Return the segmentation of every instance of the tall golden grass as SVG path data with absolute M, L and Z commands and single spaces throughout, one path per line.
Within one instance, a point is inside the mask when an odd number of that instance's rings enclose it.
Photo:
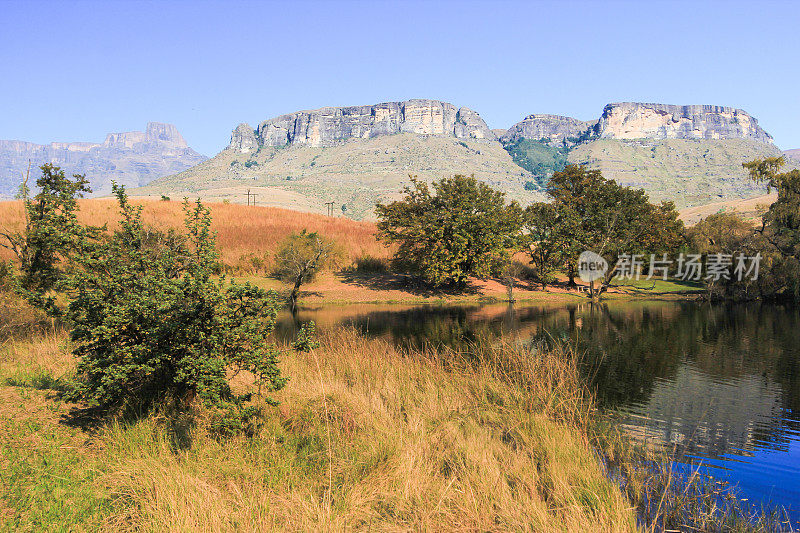
M 176 450 L 176 437 L 152 418 L 134 426 L 116 426 L 103 437 L 113 464 L 107 482 L 124 506 L 111 520 L 115 528 L 171 530 L 263 530 L 588 531 L 635 531 L 634 517 L 623 495 L 603 473 L 582 430 L 588 403 L 571 358 L 554 353 L 525 353 L 504 345 L 468 358 L 459 354 L 399 350 L 386 341 L 365 339 L 351 330 L 337 329 L 325 337 L 319 351 L 286 357 L 282 369 L 292 380 L 278 395 L 280 408 L 266 410 L 264 434 L 256 440 L 242 438 L 220 443 L 196 427 L 191 434 L 191 446 Z
M 511 346 L 497 346 L 471 354 L 402 350 L 383 340 L 366 339 L 352 330 L 339 329 L 322 336 L 322 347 L 311 353 L 287 355 L 280 366 L 291 382 L 274 396 L 281 402 L 277 408 L 264 406 L 262 432 L 257 437 L 218 440 L 192 419 L 155 414 L 133 422 L 118 422 L 82 439 L 59 421 L 59 406 L 42 391 L 68 374 L 74 366 L 64 334 L 44 334 L 0 347 L 0 398 L 24 393 L 24 405 L 50 406 L 33 411 L 0 409 L 0 418 L 9 442 L 27 442 L 26 448 L 15 447 L 0 496 L 12 525 L 71 530 L 94 529 L 99 522 L 107 530 L 198 531 L 422 530 L 431 531 L 635 531 L 635 517 L 623 494 L 605 475 L 590 446 L 584 428 L 591 403 L 580 384 L 576 364 L 569 354 L 520 350 Z M 37 461 L 19 464 L 28 455 Z M 35 376 L 24 370 L 36 366 Z
M 391 252 L 375 239 L 376 229 L 374 222 L 356 221 L 342 217 L 330 217 L 278 208 L 216 203 L 210 203 L 214 230 L 217 234 L 217 241 L 223 263 L 235 269 L 252 270 L 266 269 L 280 242 L 291 233 L 306 229 L 311 232 L 317 232 L 335 240 L 344 252 L 348 262 L 362 257 L 388 258 Z M 183 223 L 182 203 L 177 201 L 161 201 L 133 199 L 132 203 L 143 206 L 143 220 L 148 224 L 161 228 L 181 228 Z M 79 201 L 79 220 L 84 223 L 95 225 L 109 224 L 112 229 L 119 220 L 117 204 L 114 199 L 87 199 Z M 0 228 L 21 228 L 23 217 L 22 201 L 0 201 Z M 14 258 L 8 250 L 0 247 L 0 261 Z

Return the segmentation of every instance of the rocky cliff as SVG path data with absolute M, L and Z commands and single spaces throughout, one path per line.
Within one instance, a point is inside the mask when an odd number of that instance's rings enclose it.
M 570 117 L 536 114 L 530 115 L 507 130 L 499 139 L 505 143 L 526 139 L 535 141 L 546 140 L 546 142 L 573 145 L 580 141 L 594 138 L 617 139 L 701 139 L 709 140 L 732 139 L 748 139 L 772 144 L 772 137 L 759 126 L 757 120 L 741 109 L 706 105 L 675 105 L 625 102 L 606 105 L 598 121 L 581 121 Z
M 684 106 L 661 104 L 624 102 L 608 104 L 604 109 L 595 130 L 601 138 L 616 139 L 635 139 L 639 138 L 662 139 L 704 139 L 708 140 L 727 139 L 748 139 L 772 144 L 772 137 L 759 126 L 757 120 L 741 109 L 706 105 L 688 105 Z
M 476 112 L 464 107 L 458 109 L 450 103 L 433 100 L 417 100 L 401 102 L 387 102 L 374 105 L 347 107 L 328 107 L 311 111 L 301 111 L 262 121 L 254 131 L 248 124 L 240 124 L 232 133 L 228 149 L 244 153 L 252 151 L 261 146 L 276 147 L 290 145 L 303 145 L 315 147 L 328 146 L 351 138 L 368 139 L 383 135 L 410 133 L 472 139 L 496 139 L 495 135 Z
M 504 143 L 514 142 L 523 139 L 540 141 L 546 139 L 548 143 L 566 143 L 573 146 L 580 138 L 587 137 L 587 133 L 595 128 L 597 121 L 582 121 L 569 117 L 545 114 L 531 114 L 510 128 L 500 137 L 500 141 Z
M 155 179 L 184 170 L 207 159 L 189 147 L 174 125 L 150 122 L 144 132 L 109 133 L 103 143 L 67 142 L 58 142 L 42 145 L 20 141 L 10 141 L 0 140 L 0 195 L 8 197 L 16 193 L 30 162 L 32 180 L 38 174 L 37 167 L 48 162 L 63 167 L 68 174 L 86 174 L 95 194 L 105 194 L 110 191 L 112 180 L 130 187 L 145 185 Z

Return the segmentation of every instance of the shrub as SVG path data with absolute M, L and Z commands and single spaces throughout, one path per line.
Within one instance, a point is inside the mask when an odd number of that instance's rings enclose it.
M 10 262 L 4 261 L 0 261 L 0 292 L 9 292 L 13 287 L 14 275 L 13 266 Z
M 70 401 L 80 401 L 108 412 L 129 406 L 141 413 L 160 399 L 173 399 L 179 408 L 187 409 L 197 399 L 214 413 L 214 427 L 225 433 L 246 428 L 255 411 L 246 405 L 253 392 L 237 394 L 231 390 L 227 372 L 247 371 L 253 374 L 257 386 L 269 392 L 282 388 L 286 380 L 280 376 L 277 366 L 278 351 L 267 338 L 273 328 L 277 309 L 275 296 L 248 284 L 243 285 L 213 280 L 212 275 L 217 267 L 217 253 L 209 213 L 198 200 L 194 206 L 184 202 L 186 235 L 148 230 L 141 223 L 141 209 L 129 205 L 124 189 L 114 187 L 122 215 L 121 228 L 78 261 L 80 267 L 70 282 L 74 297 L 67 310 L 74 325 L 71 334 L 79 360 L 76 379 L 64 397 Z
M 73 256 L 86 251 L 91 242 L 99 235 L 101 229 L 81 224 L 77 221 L 78 204 L 77 199 L 91 191 L 85 176 L 75 174 L 71 181 L 59 167 L 49 164 L 40 166 L 42 173 L 36 183 L 39 191 L 34 198 L 30 198 L 26 179 L 20 188 L 25 215 L 23 232 L 12 232 L 0 231 L 0 245 L 12 251 L 19 263 L 18 289 L 31 304 L 41 308 L 54 315 L 58 315 L 63 311 L 56 303 L 54 292 L 60 290 Z
M 281 245 L 275 257 L 274 275 L 278 278 L 294 284 L 289 297 L 289 303 L 292 309 L 295 309 L 300 287 L 304 283 L 312 281 L 320 270 L 336 263 L 341 254 L 334 241 L 315 232 L 308 233 L 305 229 L 299 233 L 290 235 Z

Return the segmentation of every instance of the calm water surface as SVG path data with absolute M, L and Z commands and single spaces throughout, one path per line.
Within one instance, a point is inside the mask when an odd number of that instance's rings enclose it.
M 651 302 L 568 305 L 494 305 L 463 307 L 408 307 L 364 305 L 301 310 L 296 321 L 285 315 L 279 322 L 279 334 L 289 336 L 298 322 L 315 320 L 319 328 L 348 324 L 369 335 L 385 337 L 399 344 L 463 347 L 500 338 L 522 343 L 552 339 L 570 342 L 588 356 L 587 375 L 602 405 L 618 411 L 625 430 L 636 439 L 674 450 L 677 466 L 703 469 L 738 486 L 742 496 L 752 501 L 776 504 L 792 509 L 792 518 L 800 521 L 800 310 L 771 305 L 713 305 L 690 302 Z

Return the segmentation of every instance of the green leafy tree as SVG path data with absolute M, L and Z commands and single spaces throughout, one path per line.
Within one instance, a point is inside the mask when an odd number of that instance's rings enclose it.
M 216 413 L 214 420 L 220 431 L 230 432 L 244 429 L 257 411 L 246 403 L 254 392 L 235 394 L 230 387 L 228 374 L 244 371 L 252 372 L 259 390 L 275 391 L 283 387 L 286 380 L 281 377 L 277 366 L 279 353 L 268 337 L 274 326 L 277 308 L 275 295 L 248 284 L 241 285 L 213 279 L 218 259 L 209 211 L 198 201 L 194 205 L 184 202 L 186 235 L 149 229 L 141 223 L 141 208 L 130 204 L 123 188 L 114 186 L 122 217 L 119 229 L 96 246 L 92 252 L 76 256 L 77 267 L 68 284 L 72 298 L 67 313 L 73 324 L 71 335 L 79 361 L 76 378 L 66 398 L 111 412 L 127 407 L 143 410 L 162 400 L 171 400 L 184 409 L 197 400 Z
M 742 166 L 749 170 L 751 178 L 759 182 L 766 182 L 769 189 L 776 189 L 778 193 L 778 198 L 770 207 L 763 217 L 763 235 L 785 256 L 800 259 L 800 170 L 796 169 L 783 173 L 778 172 L 786 162 L 782 156 L 777 158 L 767 158 L 746 163 Z
M 340 253 L 333 241 L 315 232 L 308 233 L 304 228 L 300 233 L 290 235 L 281 245 L 275 257 L 274 275 L 293 285 L 289 297 L 289 304 L 292 311 L 296 310 L 297 302 L 302 284 L 312 281 L 319 271 L 337 262 Z
M 758 298 L 774 290 L 767 287 L 764 274 L 770 271 L 774 263 L 774 249 L 755 228 L 752 223 L 745 220 L 738 214 L 721 212 L 712 214 L 686 230 L 689 248 L 694 252 L 702 255 L 706 264 L 709 254 L 721 254 L 730 255 L 734 264 L 739 253 L 749 258 L 761 253 L 762 260 L 760 281 L 747 278 L 740 280 L 731 274 L 728 278 L 702 277 L 709 299 L 725 298 L 738 300 Z
M 521 229 L 521 209 L 515 201 L 507 205 L 503 194 L 471 177 L 458 175 L 433 183 L 434 195 L 426 183 L 412 177 L 412 186 L 404 188 L 405 198 L 387 205 L 377 204 L 379 238 L 386 242 L 400 244 L 394 257 L 398 262 L 408 266 L 430 283 L 437 286 L 450 285 L 463 287 L 470 276 L 485 277 L 507 256 L 507 250 L 513 246 Z
M 562 218 L 563 211 L 556 203 L 538 202 L 527 207 L 523 213 L 523 236 L 521 237 L 522 249 L 529 256 L 534 268 L 537 279 L 545 287 L 555 279 L 554 272 L 563 266 L 567 255 L 564 246 L 569 238 L 569 227 L 566 220 Z
M 31 199 L 26 177 L 20 189 L 20 196 L 23 201 L 25 217 L 23 231 L 14 231 L 0 228 L 1 246 L 11 250 L 17 256 L 19 273 L 17 281 L 20 292 L 34 305 L 56 315 L 62 312 L 56 304 L 55 292 L 65 279 L 73 257 L 86 251 L 102 229 L 80 224 L 77 219 L 78 205 L 77 199 L 92 191 L 85 176 L 76 174 L 70 180 L 59 167 L 47 163 L 40 167 L 42 173 L 36 183 L 39 192 Z
M 683 224 L 678 218 L 678 213 L 673 202 L 663 202 L 658 205 L 652 204 L 644 191 L 621 186 L 614 181 L 604 178 L 599 170 L 588 170 L 578 165 L 569 165 L 561 172 L 556 172 L 549 181 L 547 191 L 553 201 L 552 211 L 545 210 L 539 216 L 540 221 L 545 216 L 552 216 L 551 228 L 545 218 L 541 223 L 546 231 L 541 232 L 544 249 L 561 250 L 554 258 L 555 265 L 561 259 L 566 266 L 572 284 L 578 255 L 585 250 L 591 250 L 603 256 L 612 266 L 597 287 L 592 283 L 590 295 L 596 297 L 607 289 L 614 275 L 613 267 L 617 262 L 621 254 L 655 254 L 676 251 L 683 242 Z
M 784 287 L 784 291 L 787 296 L 800 302 L 800 170 L 796 169 L 783 173 L 779 172 L 786 162 L 784 157 L 775 157 L 756 160 L 743 165 L 749 172 L 752 179 L 759 182 L 766 182 L 769 189 L 777 189 L 778 197 L 762 218 L 762 227 L 759 232 L 782 256 L 772 271 L 772 282 L 777 286 L 772 288 Z

